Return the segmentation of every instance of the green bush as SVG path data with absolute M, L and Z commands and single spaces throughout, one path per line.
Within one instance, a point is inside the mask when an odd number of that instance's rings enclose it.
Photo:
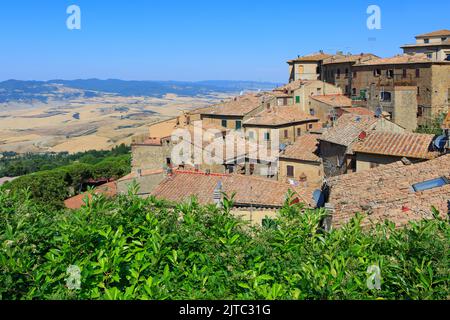
M 49 211 L 32 201 L 29 193 L 11 194 L 0 191 L 0 299 L 306 299 L 449 299 L 448 249 L 449 233 L 448 222 L 439 218 L 412 224 L 406 229 L 395 229 L 392 224 L 387 223 L 365 232 L 361 229 L 358 217 L 342 229 L 325 232 L 319 226 L 324 213 L 319 210 L 305 210 L 300 205 L 286 206 L 281 210 L 278 218 L 266 228 L 252 228 L 230 214 L 228 201 L 224 210 L 198 205 L 196 201 L 172 206 L 152 198 L 142 199 L 131 194 L 110 200 L 94 195 L 92 201 L 78 211 Z M 381 268 L 381 290 L 370 290 L 366 283 L 368 277 L 367 270 L 372 264 Z M 81 290 L 72 290 L 67 287 L 68 269 L 73 264 L 81 269 Z

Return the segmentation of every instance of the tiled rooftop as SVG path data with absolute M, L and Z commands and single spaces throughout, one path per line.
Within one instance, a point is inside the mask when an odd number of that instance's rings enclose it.
M 77 209 L 81 208 L 84 204 L 84 200 L 87 195 L 91 200 L 92 196 L 91 195 L 87 193 L 83 193 L 83 194 L 78 195 L 68 199 L 64 201 L 65 207 L 69 209 Z M 117 186 L 115 181 L 113 181 L 100 186 L 95 189 L 94 192 L 96 195 L 102 194 L 107 197 L 112 197 L 116 195 L 117 195 Z
M 262 103 L 265 98 L 270 98 L 269 94 L 262 93 L 258 94 L 247 94 L 242 96 L 238 96 L 230 100 L 220 104 L 201 110 L 201 114 L 206 115 L 214 115 L 237 116 L 244 116 L 248 113 L 258 108 Z
M 372 111 L 366 108 L 362 107 L 352 107 L 348 108 L 342 108 L 342 110 L 344 113 L 348 113 L 356 115 L 361 115 L 375 117 L 375 113 Z
M 315 53 L 303 56 L 301 56 L 295 59 L 288 61 L 288 63 L 299 62 L 316 62 L 321 61 L 325 59 L 330 57 L 332 55 L 320 52 L 319 53 Z
M 326 104 L 335 107 L 351 107 L 352 105 L 352 100 L 347 97 L 343 95 L 339 95 L 335 94 L 337 95 L 319 95 L 311 96 L 311 98 L 315 100 Z
M 339 227 L 348 222 L 357 213 L 368 213 L 368 217 L 363 220 L 363 225 L 368 225 L 386 220 L 390 220 L 400 226 L 407 224 L 409 220 L 417 220 L 431 218 L 431 207 L 435 206 L 444 218 L 450 210 L 450 184 L 420 192 L 414 192 L 412 185 L 418 183 L 442 177 L 450 178 L 450 154 L 435 159 L 415 164 L 405 165 L 402 161 L 361 172 L 338 176 L 330 179 L 331 192 L 329 201 L 335 210 L 333 217 L 333 226 Z
M 168 200 L 174 202 L 182 202 L 188 200 L 191 196 L 196 196 L 200 204 L 213 204 L 213 192 L 220 181 L 223 187 L 222 191 L 231 196 L 232 193 L 236 193 L 234 201 L 236 205 L 250 206 L 281 207 L 284 203 L 286 194 L 292 187 L 287 184 L 263 178 L 250 176 L 238 175 L 216 174 L 206 174 L 197 172 L 185 171 L 176 171 L 174 174 L 168 177 L 156 187 L 152 194 L 158 198 Z
M 432 143 L 434 139 L 434 135 L 430 134 L 408 133 L 376 132 L 372 130 L 364 139 L 357 142 L 353 147 L 354 152 L 373 154 L 394 156 L 418 159 L 432 159 L 438 156 L 440 153 L 432 151 Z
M 294 106 L 281 106 L 279 107 L 274 107 L 267 110 L 267 109 L 259 113 L 253 117 L 245 121 L 243 125 L 250 126 L 248 125 L 259 126 L 276 126 L 294 123 L 303 122 L 316 122 L 320 119 L 300 111 L 298 107 Z
M 443 30 L 439 30 L 428 33 L 422 34 L 415 37 L 417 38 L 434 37 L 441 37 L 450 36 L 450 30 L 446 29 L 441 29 Z
M 358 138 L 361 132 L 366 131 L 370 131 L 377 123 L 378 119 L 372 116 L 357 115 L 351 114 L 344 114 L 336 122 L 335 126 L 326 131 L 323 135 L 319 137 L 319 140 L 330 142 L 335 144 L 342 145 L 348 147 L 354 143 Z
M 319 162 L 320 158 L 317 154 L 318 143 L 318 139 L 319 135 L 313 134 L 306 134 L 298 137 L 294 144 L 288 146 L 284 152 L 280 154 L 280 158 L 285 159 L 289 159 L 307 161 Z
M 429 63 L 433 61 L 424 54 L 416 54 L 412 55 L 404 54 L 403 55 L 399 55 L 392 57 L 375 59 L 355 64 L 355 66 L 361 66 L 384 65 L 403 64 L 416 63 Z
M 345 63 L 350 63 L 361 62 L 370 61 L 368 60 L 379 58 L 378 56 L 368 53 L 360 53 L 362 54 L 352 55 L 334 55 L 324 60 L 323 64 L 326 65 L 326 64 Z

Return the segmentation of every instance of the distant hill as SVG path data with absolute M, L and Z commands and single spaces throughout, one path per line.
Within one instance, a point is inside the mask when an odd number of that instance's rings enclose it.
M 99 96 L 106 94 L 113 94 L 123 96 L 143 96 L 160 97 L 166 94 L 175 94 L 181 96 L 189 96 L 206 95 L 212 93 L 231 93 L 249 90 L 269 90 L 280 84 L 267 82 L 239 81 L 214 80 L 194 82 L 170 81 L 129 81 L 113 79 L 104 80 L 94 79 L 87 79 L 85 80 L 61 80 L 39 81 L 27 81 L 11 80 L 0 82 L 0 103 L 15 102 L 41 102 L 45 103 L 51 100 L 66 100 Z

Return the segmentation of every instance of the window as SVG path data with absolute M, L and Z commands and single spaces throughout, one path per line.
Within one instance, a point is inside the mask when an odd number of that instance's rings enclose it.
M 349 76 L 349 69 L 345 69 L 345 78 L 348 78 Z
M 294 167 L 290 165 L 287 165 L 286 170 L 287 168 L 287 177 L 292 177 L 290 178 L 294 177 Z
M 427 37 L 425 40 L 424 38 L 424 43 L 427 44 L 429 43 L 429 39 Z
M 284 130 L 284 138 L 288 138 L 289 137 L 288 130 Z
M 374 72 L 374 76 L 377 77 L 381 75 L 381 69 L 375 69 Z
M 303 65 L 299 65 L 298 68 L 298 72 L 299 74 L 303 74 L 304 72 L 304 66 Z
M 417 87 L 417 96 L 420 96 L 420 87 Z
M 433 57 L 433 53 L 429 52 L 427 53 L 426 54 L 426 55 L 428 59 L 432 59 Z
M 349 95 L 347 94 L 349 94 L 350 88 L 347 84 L 345 87 L 345 94 Z
M 300 96 L 296 96 L 295 99 L 295 100 L 297 104 L 300 103 Z
M 394 70 L 390 69 L 386 71 L 386 74 L 388 78 L 393 78 L 394 76 Z
M 167 166 L 169 166 L 170 167 L 172 163 L 171 162 L 171 158 L 166 158 L 166 162 Z
M 270 139 L 270 133 L 269 132 L 265 132 L 264 135 L 264 139 L 265 141 L 269 141 Z
M 341 70 L 339 69 L 337 69 L 337 73 L 336 78 L 340 78 L 341 72 Z
M 420 69 L 416 69 L 415 74 L 417 79 L 418 78 L 420 77 Z
M 223 120 L 221 121 L 222 127 L 227 128 L 227 120 Z
M 252 131 L 249 131 L 248 134 L 249 140 L 254 140 L 254 134 L 256 134 Z
M 297 128 L 297 136 L 301 136 L 301 128 Z
M 426 181 L 412 185 L 413 191 L 418 192 L 432 189 L 441 187 L 450 183 L 448 179 L 444 177 L 442 177 L 435 179 Z
M 357 91 L 356 88 L 353 88 L 352 91 L 352 95 L 356 96 Z
M 310 108 L 310 115 L 314 116 L 315 114 L 315 110 L 312 108 Z
M 309 129 L 313 129 L 313 124 L 309 124 L 308 127 Z
M 442 37 L 441 40 L 443 42 L 445 42 L 447 39 L 447 37 Z
M 255 168 L 255 164 L 253 163 L 252 162 L 249 166 L 249 174 L 252 175 L 254 174 Z
M 417 117 L 422 117 L 423 115 L 424 110 L 423 106 L 418 106 L 417 113 Z
M 283 98 L 283 104 L 284 106 L 288 105 L 288 99 L 287 98 Z
M 355 70 L 353 73 L 353 78 L 357 78 L 357 73 Z
M 403 69 L 402 76 L 402 78 L 407 78 L 407 69 Z
M 236 121 L 236 130 L 240 130 L 242 127 L 242 121 L 238 121 L 240 120 Z
M 391 100 L 391 93 L 389 92 L 381 92 L 381 101 L 386 102 L 390 102 Z

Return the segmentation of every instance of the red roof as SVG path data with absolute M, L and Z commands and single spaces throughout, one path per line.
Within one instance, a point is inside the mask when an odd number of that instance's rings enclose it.
M 81 208 L 84 204 L 84 200 L 87 196 L 90 200 L 92 197 L 88 192 L 81 194 L 68 199 L 64 201 L 65 207 L 69 209 L 77 209 Z M 112 197 L 116 195 L 117 195 L 117 188 L 116 183 L 117 182 L 113 181 L 100 186 L 96 188 L 95 187 L 94 193 L 98 195 L 102 194 L 107 197 Z

